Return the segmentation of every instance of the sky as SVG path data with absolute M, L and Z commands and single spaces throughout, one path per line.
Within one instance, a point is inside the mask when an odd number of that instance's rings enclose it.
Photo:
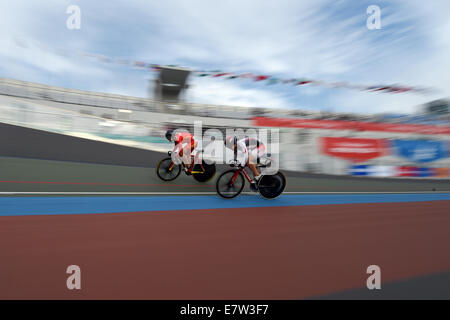
M 296 86 L 285 84 L 268 85 L 265 81 L 257 82 L 246 79 L 227 80 L 191 76 L 185 98 L 188 102 L 225 105 L 364 113 L 410 113 L 419 111 L 421 104 L 431 100 L 450 97 L 450 2 L 446 0 L 388 0 L 359 0 L 279 0 L 275 1 L 237 0 L 220 1 L 212 0 L 171 0 L 159 1 L 137 0 L 118 1 L 58 0 L 35 1 L 29 0 L 0 1 L 0 77 L 31 81 L 70 88 L 145 97 L 149 97 L 149 81 L 155 77 L 155 73 L 126 66 L 102 62 L 79 54 L 88 52 L 113 57 L 166 65 L 175 64 L 195 69 L 222 70 L 229 72 L 247 72 L 284 78 L 310 78 L 328 81 L 347 81 L 362 85 L 396 84 L 434 88 L 433 93 L 423 94 L 406 93 L 396 94 L 364 92 L 342 88 L 338 89 L 310 85 Z M 368 16 L 367 9 L 372 4 L 381 8 L 381 29 L 369 30 L 366 24 Z M 80 29 L 67 29 L 66 22 L 69 16 L 66 11 L 70 5 L 78 5 L 81 12 Z

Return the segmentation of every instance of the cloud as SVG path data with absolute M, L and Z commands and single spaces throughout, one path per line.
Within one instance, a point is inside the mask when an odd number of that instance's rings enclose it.
M 289 107 L 289 101 L 278 95 L 262 89 L 244 88 L 232 82 L 221 82 L 220 80 L 212 81 L 202 78 L 200 79 L 192 80 L 192 86 L 187 93 L 186 98 L 187 101 L 209 104 L 226 105 L 246 107 L 259 107 L 272 108 Z
M 67 16 L 65 9 L 72 1 L 49 0 L 31 7 L 27 0 L 0 3 L 0 20 L 3 26 L 0 30 L 0 75 L 27 80 L 48 82 L 51 77 L 51 84 L 76 88 L 146 96 L 148 73 L 96 62 L 86 58 L 77 58 L 73 55 L 61 56 L 35 46 L 31 52 L 4 43 L 8 39 L 18 37 L 41 43 L 50 48 L 65 49 L 70 52 L 85 51 L 155 63 L 186 65 L 191 67 L 266 74 L 282 77 L 309 77 L 332 81 L 345 81 L 366 84 L 380 84 L 431 85 L 442 89 L 438 94 L 431 96 L 380 94 L 309 86 L 299 87 L 286 85 L 266 86 L 259 83 L 208 79 L 194 80 L 188 96 L 191 101 L 233 105 L 283 107 L 331 108 L 336 111 L 352 110 L 372 113 L 390 110 L 410 112 L 416 109 L 416 105 L 432 99 L 450 95 L 449 61 L 450 51 L 450 24 L 447 15 L 450 5 L 447 1 L 431 0 L 425 4 L 420 0 L 379 2 L 382 10 L 382 29 L 370 31 L 366 27 L 366 9 L 373 1 L 326 0 L 306 1 L 285 0 L 264 2 L 254 0 L 242 1 L 157 1 L 131 0 L 124 2 L 99 2 L 76 0 L 82 11 L 82 28 L 78 31 L 68 31 L 65 26 Z

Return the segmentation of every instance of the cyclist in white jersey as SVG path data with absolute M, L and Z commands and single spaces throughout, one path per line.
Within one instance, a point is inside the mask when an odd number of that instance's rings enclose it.
M 236 136 L 228 136 L 225 141 L 225 145 L 229 148 L 238 152 L 243 156 L 242 165 L 248 165 L 254 176 L 254 178 L 251 183 L 254 188 L 261 175 L 257 167 L 258 159 L 266 154 L 266 147 L 262 142 L 257 139 L 252 137 L 248 137 L 241 139 L 237 140 Z

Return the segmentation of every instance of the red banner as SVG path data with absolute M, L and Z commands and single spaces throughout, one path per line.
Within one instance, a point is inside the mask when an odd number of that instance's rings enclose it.
M 322 153 L 335 157 L 343 158 L 355 162 L 361 162 L 376 158 L 385 155 L 387 151 L 386 145 L 384 140 L 380 139 L 351 138 L 340 137 L 323 137 L 321 139 Z
M 379 123 L 371 123 L 352 121 L 324 120 L 303 119 L 281 118 L 253 117 L 252 121 L 255 126 L 268 127 L 286 127 L 301 128 L 322 129 L 345 130 L 370 131 L 385 132 L 410 133 L 429 134 L 450 134 L 450 127 L 446 126 L 435 126 L 423 125 L 401 124 Z
M 397 167 L 397 172 L 396 176 L 403 177 L 414 177 L 416 172 L 418 169 L 418 168 L 410 166 L 399 166 L 401 167 Z

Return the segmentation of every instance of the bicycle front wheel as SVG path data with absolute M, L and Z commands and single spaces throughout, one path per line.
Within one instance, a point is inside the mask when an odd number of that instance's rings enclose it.
M 245 181 L 243 175 L 235 169 L 225 171 L 225 172 L 221 174 L 217 180 L 216 185 L 216 190 L 219 195 L 223 198 L 227 199 L 231 199 L 239 195 L 242 191 L 245 185 Z
M 157 166 L 156 169 L 157 176 L 162 180 L 165 181 L 171 181 L 175 179 L 180 175 L 181 171 L 181 165 L 177 164 L 174 164 L 171 158 L 165 158 L 160 161 Z

